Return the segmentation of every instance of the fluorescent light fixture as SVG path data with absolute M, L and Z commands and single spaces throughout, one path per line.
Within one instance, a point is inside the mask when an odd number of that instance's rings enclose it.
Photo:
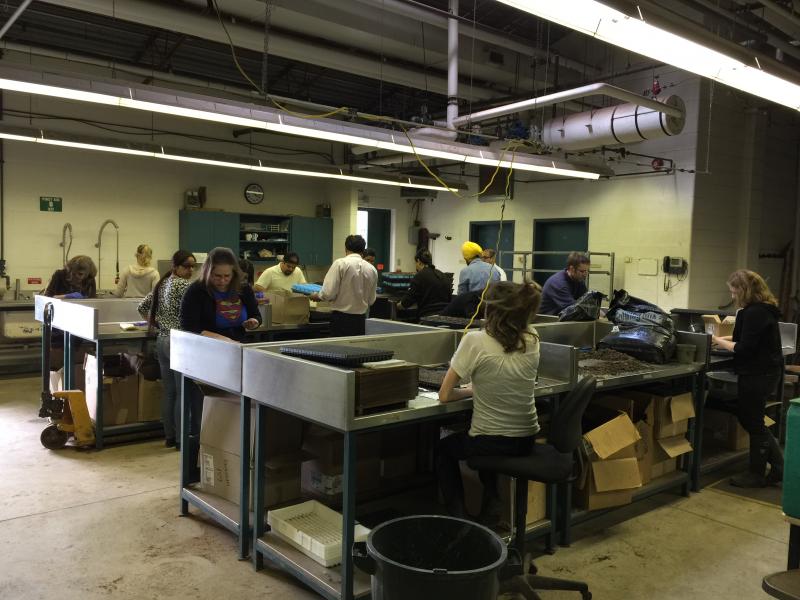
M 283 166 L 268 165 L 257 159 L 251 163 L 196 156 L 178 150 L 158 149 L 146 149 L 118 146 L 111 144 L 80 141 L 55 137 L 51 134 L 42 132 L 37 135 L 26 135 L 11 128 L 2 128 L 0 132 L 0 139 L 28 142 L 86 150 L 99 151 L 213 166 L 277 174 L 339 180 L 430 190 L 456 192 L 467 187 L 463 185 L 454 186 L 448 183 L 447 187 L 433 183 L 423 183 L 424 179 L 406 176 L 382 178 L 374 175 L 366 177 L 350 174 L 337 167 L 317 167 L 306 169 Z
M 800 110 L 800 86 L 796 84 L 761 70 L 757 63 L 751 66 L 724 54 L 625 14 L 594 0 L 498 0 L 503 3 L 608 43 L 713 80 L 796 110 Z
M 568 163 L 550 160 L 525 153 L 498 152 L 467 144 L 412 138 L 413 146 L 406 135 L 392 130 L 331 119 L 305 118 L 269 108 L 187 94 L 177 96 L 176 92 L 154 88 L 135 88 L 114 81 L 103 82 L 1 68 L 0 89 L 115 106 L 274 132 L 321 140 L 365 146 L 376 149 L 479 165 L 508 168 L 557 176 L 591 179 L 599 179 L 600 173 L 581 170 Z M 72 85 L 52 85 L 37 82 L 48 79 Z M 90 87 L 99 91 L 87 91 L 84 87 Z

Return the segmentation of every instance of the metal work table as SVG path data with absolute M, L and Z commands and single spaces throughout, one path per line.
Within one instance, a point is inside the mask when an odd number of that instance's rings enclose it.
M 259 569 L 265 557 L 277 563 L 326 598 L 353 598 L 369 594 L 369 577 L 354 570 L 350 551 L 353 541 L 355 517 L 355 469 L 357 454 L 356 434 L 405 424 L 442 419 L 471 410 L 472 400 L 468 399 L 442 404 L 434 399 L 423 406 L 394 409 L 358 417 L 355 408 L 355 371 L 279 354 L 280 346 L 299 346 L 315 342 L 298 341 L 287 344 L 267 344 L 244 347 L 242 369 L 242 395 L 257 402 L 255 437 L 253 560 Z M 264 518 L 265 451 L 265 426 L 268 406 L 344 434 L 343 479 L 343 516 L 342 563 L 340 569 L 324 569 L 266 530 Z M 448 362 L 458 345 L 459 332 L 414 326 L 412 332 L 382 334 L 330 340 L 336 344 L 394 350 L 394 358 L 422 364 L 436 364 Z M 541 374 L 536 389 L 539 397 L 568 391 L 574 382 L 575 348 L 546 343 L 542 348 Z M 554 532 L 548 524 L 538 531 Z
M 104 413 L 103 398 L 103 351 L 106 344 L 133 342 L 139 342 L 155 337 L 145 329 L 139 328 L 133 331 L 123 331 L 120 327 L 120 323 L 142 321 L 141 317 L 136 309 L 142 299 L 113 299 L 65 300 L 36 295 L 35 300 L 35 319 L 42 323 L 44 306 L 49 303 L 53 304 L 53 327 L 64 331 L 64 389 L 71 389 L 74 384 L 74 366 L 72 357 L 76 346 L 75 340 L 84 340 L 94 345 L 96 358 L 97 402 L 95 424 L 96 449 L 103 449 L 106 437 L 148 432 L 159 432 L 162 428 L 161 421 L 142 422 L 109 426 L 103 424 Z M 42 361 L 42 370 L 49 370 L 49 366 Z

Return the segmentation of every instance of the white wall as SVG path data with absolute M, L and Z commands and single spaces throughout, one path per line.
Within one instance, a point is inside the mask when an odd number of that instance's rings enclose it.
M 575 180 L 524 184 L 517 181 L 514 200 L 508 203 L 504 218 L 515 223 L 515 250 L 530 251 L 533 247 L 533 219 L 589 217 L 589 249 L 598 252 L 615 252 L 617 261 L 614 288 L 626 288 L 631 293 L 656 303 L 666 309 L 688 305 L 688 282 L 683 282 L 669 292 L 663 292 L 663 275 L 647 276 L 638 274 L 639 259 L 657 259 L 659 268 L 663 255 L 682 256 L 691 262 L 691 220 L 694 190 L 694 176 L 690 173 L 677 173 L 670 175 L 651 175 L 595 181 Z M 448 195 L 424 205 L 422 223 L 432 232 L 441 234 L 434 244 L 434 259 L 439 269 L 458 273 L 464 265 L 459 248 L 468 236 L 470 221 L 499 220 L 500 203 L 481 203 L 467 196 L 475 193 L 476 180 L 472 179 L 472 189 L 461 198 Z M 677 71 L 662 74 L 662 84 L 675 83 L 669 92 L 679 94 L 687 105 L 687 124 L 679 136 L 629 145 L 629 151 L 673 158 L 679 168 L 693 170 L 695 166 L 699 88 L 698 79 Z M 592 288 L 608 291 L 608 280 L 596 275 Z M 631 164 L 613 166 L 619 172 L 648 169 Z M 647 86 L 644 80 L 629 82 L 628 89 L 639 91 Z M 649 165 L 651 159 L 631 157 L 630 160 Z M 598 259 L 597 268 L 605 265 Z

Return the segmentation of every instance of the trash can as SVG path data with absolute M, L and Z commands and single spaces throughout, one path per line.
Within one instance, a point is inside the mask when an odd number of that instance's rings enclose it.
M 488 528 L 466 520 L 441 516 L 412 516 L 387 521 L 372 530 L 366 542 L 355 543 L 353 547 L 354 562 L 362 570 L 372 575 L 371 586 L 372 600 L 440 600 L 444 598 L 457 598 L 461 600 L 496 600 L 499 588 L 499 572 L 507 560 L 507 550 L 501 538 Z
M 782 501 L 784 514 L 794 518 L 800 518 L 800 398 L 790 400 L 790 406 L 787 412 L 787 420 Z

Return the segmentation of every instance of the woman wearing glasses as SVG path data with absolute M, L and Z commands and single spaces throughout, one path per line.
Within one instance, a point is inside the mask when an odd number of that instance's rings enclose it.
M 196 263 L 194 255 L 184 250 L 179 250 L 172 256 L 172 269 L 159 280 L 153 291 L 144 298 L 137 308 L 143 317 L 148 318 L 151 327 L 157 330 L 156 348 L 161 374 L 161 379 L 164 390 L 164 399 L 162 403 L 162 417 L 167 447 L 177 447 L 180 426 L 179 409 L 177 397 L 180 375 L 170 369 L 170 329 L 180 329 L 180 308 L 184 293 L 189 286 Z

